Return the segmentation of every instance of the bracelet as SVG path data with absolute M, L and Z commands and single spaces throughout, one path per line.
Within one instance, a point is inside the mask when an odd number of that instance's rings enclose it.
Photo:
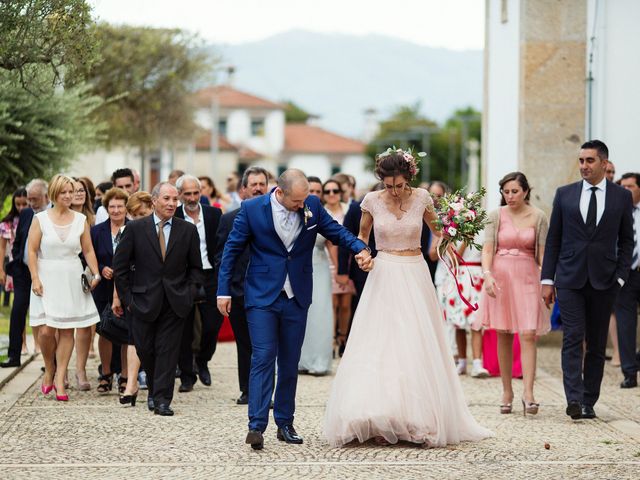
M 102 276 L 98 273 L 92 275 L 92 280 L 101 280 Z
M 488 270 L 484 270 L 486 271 L 483 271 L 483 276 L 488 275 L 486 274 L 491 274 L 492 272 Z

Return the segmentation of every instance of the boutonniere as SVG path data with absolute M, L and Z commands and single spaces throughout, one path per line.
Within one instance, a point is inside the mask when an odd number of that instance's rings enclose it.
M 313 214 L 310 209 L 308 205 L 306 205 L 305 204 L 303 213 L 304 215 L 304 222 L 305 226 L 307 225 L 309 218 L 310 220 L 313 216 Z

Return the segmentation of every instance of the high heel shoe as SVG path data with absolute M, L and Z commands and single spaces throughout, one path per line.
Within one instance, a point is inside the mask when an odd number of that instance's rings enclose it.
M 81 382 L 78 374 L 76 374 L 77 389 L 80 391 L 88 391 L 91 389 L 91 385 L 88 381 L 84 382 Z
M 531 402 L 527 402 L 523 399 L 521 399 L 523 407 L 523 415 L 525 416 L 528 414 L 532 415 L 536 415 L 538 412 L 540 404 L 539 403 Z
M 45 396 L 49 394 L 53 389 L 54 391 L 54 385 L 45 385 L 43 382 L 41 385 L 41 391 Z
M 130 407 L 135 407 L 136 402 L 138 394 L 137 390 L 134 394 L 130 395 L 121 395 L 119 399 L 120 404 L 122 405 L 126 405 L 130 404 L 132 406 Z
M 58 396 L 57 389 L 54 384 L 53 389 L 55 391 L 56 395 L 55 397 L 57 401 L 63 401 L 65 402 L 69 400 L 69 396 L 66 393 Z
M 128 379 L 125 377 L 120 376 L 118 379 L 118 390 L 120 394 L 123 394 L 125 392 Z
M 512 413 L 512 403 L 507 403 L 505 404 L 501 404 L 500 407 L 500 414 L 508 414 Z

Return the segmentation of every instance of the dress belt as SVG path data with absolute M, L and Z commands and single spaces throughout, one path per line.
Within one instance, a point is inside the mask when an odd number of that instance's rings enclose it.
M 496 253 L 501 256 L 526 256 L 533 257 L 533 254 L 531 254 L 525 251 L 521 251 L 520 249 L 514 248 L 512 249 L 498 249 Z
M 470 262 L 460 261 L 459 264 L 459 266 L 482 266 L 481 262 Z

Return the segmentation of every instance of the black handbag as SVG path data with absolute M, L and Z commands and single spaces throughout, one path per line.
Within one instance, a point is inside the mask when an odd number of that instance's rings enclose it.
M 100 314 L 100 320 L 96 327 L 96 332 L 113 343 L 121 345 L 125 345 L 129 344 L 129 326 L 124 314 L 119 317 L 114 314 L 109 303 Z

